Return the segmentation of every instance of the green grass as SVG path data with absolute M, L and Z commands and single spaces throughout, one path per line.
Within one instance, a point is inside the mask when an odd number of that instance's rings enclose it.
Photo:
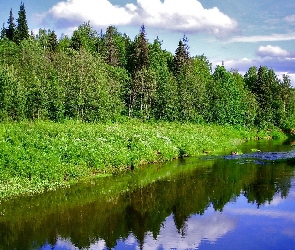
M 106 124 L 97 123 L 93 124 L 70 121 L 63 123 L 56 123 L 45 121 L 10 123 L 0 123 L 0 199 L 27 194 L 32 194 L 67 186 L 85 179 L 122 172 L 149 163 L 169 161 L 182 156 L 195 156 L 210 152 L 215 153 L 228 151 L 244 140 L 254 138 L 272 136 L 272 132 L 277 137 L 283 135 L 277 131 L 259 132 L 242 128 L 223 127 L 214 125 L 205 125 L 170 123 L 145 123 L 135 120 L 131 120 L 126 122 Z

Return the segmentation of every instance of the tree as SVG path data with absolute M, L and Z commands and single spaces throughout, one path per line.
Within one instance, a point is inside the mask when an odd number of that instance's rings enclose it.
M 8 28 L 6 30 L 6 36 L 9 40 L 14 41 L 15 39 L 15 31 L 16 25 L 15 27 L 14 19 L 12 11 L 12 10 L 11 8 L 9 17 L 8 22 Z
M 134 43 L 130 44 L 129 49 L 130 54 L 129 63 L 129 68 L 132 78 L 129 88 L 127 99 L 128 110 L 129 116 L 135 115 L 141 117 L 150 118 L 151 111 L 150 109 L 152 101 L 155 91 L 155 83 L 152 72 L 148 70 L 149 62 L 149 51 L 148 42 L 146 38 L 145 28 L 142 24 L 139 35 L 135 38 Z
M 55 52 L 57 48 L 58 44 L 57 37 L 54 31 L 50 31 L 52 32 L 49 32 L 48 39 L 48 43 L 47 47 L 49 52 Z
M 71 39 L 71 43 L 70 47 L 77 51 L 83 48 L 92 53 L 96 53 L 97 52 L 98 40 L 97 33 L 90 25 L 90 21 L 79 26 L 77 30 L 75 30 L 73 34 Z
M 177 84 L 175 78 L 172 74 L 169 69 L 169 64 L 173 59 L 173 55 L 169 52 L 162 50 L 161 46 L 161 42 L 158 38 L 154 40 L 154 43 L 149 46 L 149 71 L 152 72 L 155 80 L 155 91 L 153 95 L 152 105 L 151 110 L 152 108 L 153 117 L 159 120 L 176 120 L 178 117 L 178 107 Z
M 135 64 L 134 62 L 135 71 L 139 71 L 145 68 L 145 69 L 148 68 L 149 60 L 149 51 L 148 42 L 146 38 L 146 34 L 144 25 L 142 25 L 140 31 L 139 35 L 136 38 L 134 42 L 135 48 L 134 54 L 134 58 Z
M 1 39 L 7 38 L 6 37 L 6 29 L 4 24 L 3 22 L 3 26 L 1 30 Z
M 24 3 L 21 3 L 19 13 L 18 11 L 18 15 L 17 24 L 15 38 L 16 36 L 16 42 L 19 44 L 22 40 L 30 38 L 29 37 L 29 31 L 27 23 L 26 14 Z
M 106 31 L 105 40 L 105 44 L 107 52 L 106 58 L 106 62 L 110 65 L 113 66 L 117 66 L 118 64 L 119 59 L 118 56 L 118 51 L 115 44 L 114 37 L 116 35 L 117 31 L 115 27 L 113 26 L 109 26 Z
M 289 76 L 284 74 L 282 79 L 279 84 L 280 84 L 280 92 L 283 103 L 283 117 L 282 122 L 279 126 L 286 128 L 294 128 L 295 126 L 295 90 L 291 85 L 291 81 Z
M 173 68 L 172 70 L 175 76 L 176 76 L 181 72 L 181 68 L 186 64 L 189 62 L 189 53 L 188 48 L 189 48 L 187 44 L 188 39 L 184 36 L 182 40 L 180 40 L 177 48 L 175 52 L 175 55 L 173 61 Z
M 236 125 L 249 126 L 253 125 L 254 119 L 256 115 L 257 103 L 256 105 L 255 99 L 245 86 L 242 76 L 236 72 L 227 72 L 223 66 L 217 66 L 213 74 L 214 81 L 208 86 L 210 109 L 210 122 L 212 122 L 224 125 L 228 124 L 231 125 Z

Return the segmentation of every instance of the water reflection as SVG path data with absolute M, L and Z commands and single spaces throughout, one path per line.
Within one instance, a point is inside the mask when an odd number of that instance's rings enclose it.
M 188 158 L 161 166 L 152 166 L 138 173 L 131 173 L 113 178 L 108 178 L 77 186 L 70 189 L 46 194 L 36 197 L 28 197 L 7 202 L 0 204 L 0 210 L 3 214 L 0 218 L 0 249 L 138 249 L 221 249 L 258 249 L 258 246 L 267 249 L 277 248 L 278 244 L 283 244 L 285 250 L 294 244 L 295 220 L 295 200 L 294 165 L 284 162 L 258 165 L 251 161 L 246 164 L 238 164 L 239 159 L 224 159 L 198 160 Z

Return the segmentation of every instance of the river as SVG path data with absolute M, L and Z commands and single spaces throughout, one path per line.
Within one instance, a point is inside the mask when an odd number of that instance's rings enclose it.
M 286 159 L 294 157 L 295 149 L 289 144 L 276 141 L 257 141 L 246 143 L 238 147 L 238 151 L 244 154 L 230 156 L 228 152 L 224 152 L 225 156 L 207 156 L 196 158 L 186 158 L 159 165 L 153 165 L 121 175 L 98 179 L 79 184 L 67 189 L 52 191 L 39 195 L 24 197 L 2 202 L 0 206 L 0 250 L 15 249 L 53 249 L 57 250 L 84 249 L 215 249 L 295 249 L 295 161 Z

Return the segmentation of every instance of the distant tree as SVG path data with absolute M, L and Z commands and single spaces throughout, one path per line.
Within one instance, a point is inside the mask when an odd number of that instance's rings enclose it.
M 47 47 L 49 52 L 55 52 L 58 45 L 58 42 L 57 37 L 54 31 L 51 31 L 48 36 L 48 43 Z
M 251 67 L 245 76 L 245 81 L 247 85 L 250 90 L 255 96 L 259 106 L 258 113 L 256 119 L 256 125 L 264 127 L 273 126 L 271 125 L 279 126 L 283 122 L 284 112 L 284 105 L 281 91 L 280 82 L 274 71 L 271 69 L 269 69 L 265 66 L 260 66 L 257 72 L 255 67 Z
M 106 57 L 106 61 L 109 65 L 113 66 L 117 66 L 118 64 L 119 59 L 118 56 L 118 51 L 115 44 L 115 38 L 114 38 L 117 32 L 116 28 L 113 26 L 109 26 L 106 31 L 105 40 L 106 53 L 107 53 Z
M 225 125 L 233 125 L 252 126 L 256 115 L 257 105 L 255 98 L 249 91 L 245 86 L 242 76 L 236 72 L 227 72 L 223 66 L 217 66 L 213 74 L 214 81 L 208 86 L 209 98 L 210 110 L 211 112 L 209 121 L 220 124 Z
M 72 38 L 71 36 L 71 41 L 70 46 L 71 48 L 78 51 L 82 46 L 82 40 L 80 35 L 78 31 L 79 30 L 75 30 L 73 33 Z
M 58 42 L 58 45 L 57 50 L 61 52 L 62 51 L 66 51 L 67 49 L 71 47 L 71 42 L 70 38 L 66 35 L 62 34 Z
M 189 62 L 189 57 L 190 59 L 188 48 L 189 50 L 189 48 L 187 44 L 188 39 L 184 36 L 182 40 L 180 40 L 177 48 L 175 52 L 175 55 L 173 61 L 173 69 L 172 69 L 175 76 L 176 76 L 181 72 L 181 68 L 187 63 Z
M 88 22 L 79 26 L 77 30 L 75 30 L 73 34 L 71 39 L 71 43 L 70 47 L 77 51 L 81 49 L 82 47 L 86 50 L 92 53 L 93 53 L 97 52 L 98 40 L 97 32 L 91 27 L 90 22 Z
M 282 122 L 279 127 L 290 128 L 295 127 L 295 94 L 295 90 L 291 85 L 291 81 L 289 76 L 287 75 L 283 75 L 283 79 L 281 80 L 280 81 L 280 92 L 283 103 L 283 117 Z
M 7 38 L 6 37 L 6 29 L 4 24 L 3 22 L 3 26 L 1 30 L 1 39 Z
M 251 92 L 255 92 L 255 87 L 257 79 L 257 68 L 254 66 L 250 67 L 249 69 L 244 76 L 244 80 L 246 85 Z
M 8 28 L 6 30 L 6 36 L 9 40 L 14 41 L 15 39 L 15 32 L 16 26 L 14 22 L 14 18 L 13 15 L 12 10 L 11 8 L 9 18 L 7 24 L 8 22 Z
M 135 63 L 134 65 L 135 69 L 133 70 L 138 71 L 139 71 L 148 67 L 149 61 L 149 51 L 148 42 L 146 37 L 145 26 L 143 25 L 142 24 L 139 35 L 136 38 L 134 42 L 135 47 L 134 48 L 134 57 Z
M 16 30 L 15 39 L 17 43 L 20 43 L 22 40 L 30 38 L 29 37 L 29 31 L 27 23 L 26 13 L 24 3 L 21 3 L 19 12 L 18 13 L 17 25 Z
M 129 54 L 127 67 L 132 77 L 132 79 L 128 88 L 126 99 L 126 103 L 128 107 L 128 112 L 129 116 L 137 116 L 146 118 L 150 118 L 151 112 L 150 108 L 155 91 L 155 79 L 153 79 L 153 73 L 148 70 L 149 62 L 149 46 L 146 37 L 145 28 L 142 24 L 139 35 L 135 37 L 134 42 L 129 44 L 127 50 Z

